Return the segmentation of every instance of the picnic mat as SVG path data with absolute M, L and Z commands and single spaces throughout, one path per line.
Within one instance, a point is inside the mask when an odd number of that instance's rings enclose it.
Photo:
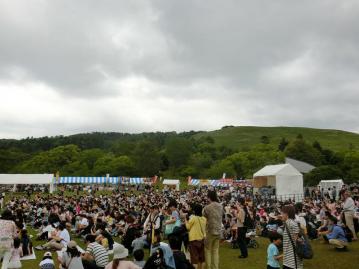
M 36 260 L 36 257 L 34 247 L 32 250 L 32 255 L 30 255 L 24 256 L 20 258 L 21 261 L 28 260 Z

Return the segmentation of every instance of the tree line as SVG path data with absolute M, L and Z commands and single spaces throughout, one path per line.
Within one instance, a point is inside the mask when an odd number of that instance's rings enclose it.
M 359 182 L 359 151 L 353 149 L 337 152 L 323 148 L 317 140 L 310 145 L 300 133 L 295 139 L 290 141 L 283 137 L 277 146 L 269 145 L 270 137 L 262 136 L 258 143 L 249 149 L 239 150 L 217 145 L 211 136 L 194 137 L 195 132 L 178 133 L 173 132 L 163 133 L 159 132 L 138 134 L 104 133 L 80 134 L 79 135 L 35 138 L 30 138 L 19 140 L 0 140 L 0 173 L 55 173 L 59 171 L 61 176 L 102 176 L 108 173 L 113 176 L 155 176 L 185 178 L 189 176 L 196 178 L 220 178 L 225 171 L 227 177 L 246 178 L 252 178 L 253 173 L 266 165 L 283 163 L 286 156 L 309 163 L 317 167 L 305 176 L 305 185 L 316 185 L 321 179 L 329 179 L 342 178 L 347 183 Z

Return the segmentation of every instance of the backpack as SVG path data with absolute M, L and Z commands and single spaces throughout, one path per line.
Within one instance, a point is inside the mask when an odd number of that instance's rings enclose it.
M 299 225 L 300 232 L 299 232 L 297 240 L 294 242 L 291 236 L 291 234 L 288 227 L 286 223 L 284 223 L 285 227 L 285 231 L 288 235 L 294 250 L 297 255 L 295 255 L 294 256 L 296 260 L 296 256 L 297 256 L 302 259 L 312 259 L 313 257 L 313 250 L 307 235 L 305 235 Z

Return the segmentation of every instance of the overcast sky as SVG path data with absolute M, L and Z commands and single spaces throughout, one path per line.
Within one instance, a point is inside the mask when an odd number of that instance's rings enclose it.
M 113 131 L 122 132 L 212 130 L 226 125 L 299 126 L 340 129 L 359 132 L 359 0 L 307 0 L 299 1 L 279 0 L 263 1 L 189 0 L 126 1 L 34 0 L 0 0 L 0 137 L 5 138 L 67 134 L 97 131 Z

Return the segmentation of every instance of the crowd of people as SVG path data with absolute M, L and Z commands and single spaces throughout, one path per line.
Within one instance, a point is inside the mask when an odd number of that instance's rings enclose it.
M 52 195 L 37 194 L 13 198 L 5 204 L 1 215 L 0 226 L 1 254 L 10 261 L 8 268 L 21 268 L 21 255 L 31 254 L 32 244 L 37 245 L 35 249 L 46 251 L 38 268 L 45 269 L 55 268 L 56 259 L 63 269 L 140 269 L 164 268 L 181 269 L 198 268 L 219 269 L 219 249 L 221 242 L 229 242 L 233 248 L 239 248 L 238 258 L 245 259 L 249 256 L 248 248 L 249 244 L 248 231 L 254 231 L 258 236 L 269 237 L 267 263 L 268 268 L 280 268 L 281 262 L 284 268 L 303 269 L 303 257 L 297 253 L 295 244 L 301 237 L 325 241 L 339 251 L 347 250 L 351 241 L 357 240 L 359 199 L 351 196 L 351 192 L 345 188 L 326 194 L 320 189 L 308 194 L 302 201 L 278 201 L 274 198 L 266 197 L 248 192 L 246 188 L 214 189 L 207 187 L 181 191 L 167 189 L 162 191 L 151 186 L 139 191 L 128 190 L 124 191 L 113 190 L 112 193 L 100 194 L 93 192 L 89 194 L 74 193 L 66 196 L 61 193 Z M 37 231 L 36 238 L 31 239 L 27 232 L 29 228 Z M 86 247 L 83 251 L 78 245 L 79 239 L 85 242 Z M 57 259 L 52 251 L 58 251 Z M 355 188 L 352 193 L 358 193 Z

